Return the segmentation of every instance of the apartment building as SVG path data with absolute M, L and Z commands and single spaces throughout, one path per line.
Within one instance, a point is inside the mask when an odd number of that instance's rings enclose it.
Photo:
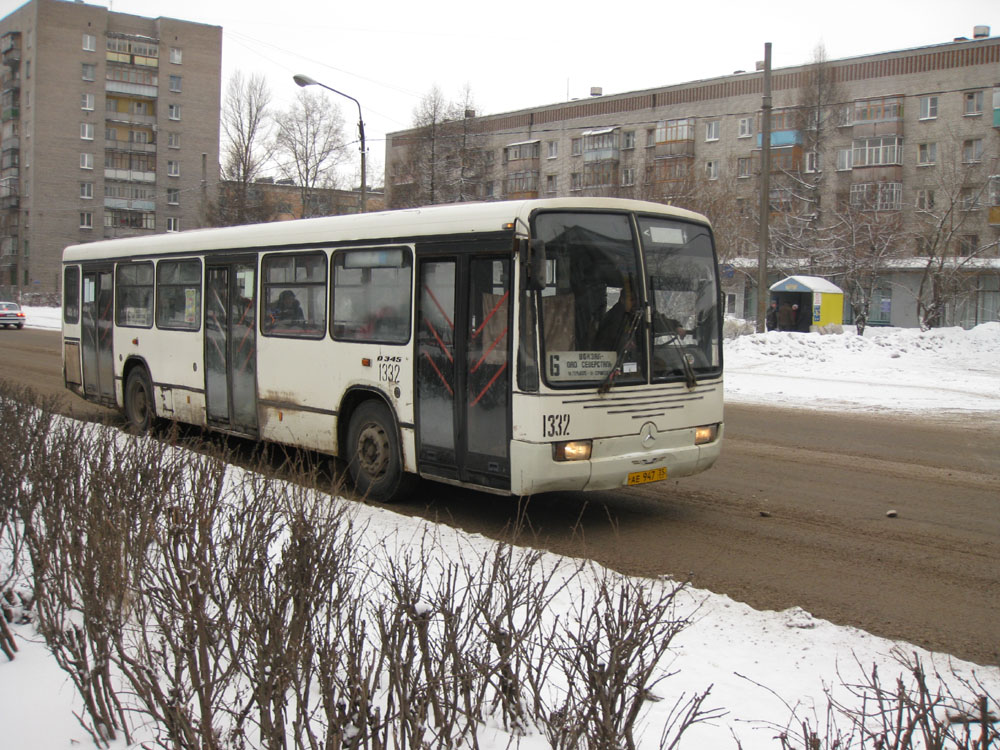
M 5 295 L 29 292 L 59 292 L 61 252 L 66 245 L 108 238 L 200 227 L 205 196 L 214 194 L 218 179 L 222 28 L 163 17 L 151 18 L 115 12 L 101 6 L 63 0 L 30 0 L 0 21 L 0 126 L 2 130 L 0 173 L 0 289 Z
M 771 234 L 768 265 L 772 281 L 793 273 L 812 273 L 843 282 L 849 273 L 832 250 L 855 221 L 878 234 L 884 257 L 870 315 L 871 322 L 915 327 L 928 312 L 928 258 L 945 254 L 946 267 L 960 267 L 962 294 L 951 293 L 938 323 L 970 325 L 1000 318 L 1000 38 L 990 36 L 988 27 L 976 27 L 973 37 L 930 46 L 773 70 L 768 211 Z M 714 222 L 724 272 L 728 312 L 753 318 L 761 183 L 763 71 L 757 70 L 659 88 L 587 99 L 483 117 L 474 117 L 388 134 L 386 149 L 386 202 L 391 207 L 471 199 L 485 200 L 589 195 L 630 197 L 674 203 L 705 212 Z

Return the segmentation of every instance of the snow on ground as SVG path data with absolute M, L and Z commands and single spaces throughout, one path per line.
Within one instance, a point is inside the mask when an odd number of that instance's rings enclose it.
M 736 748 L 736 736 L 746 750 L 778 747 L 775 729 L 761 722 L 783 725 L 789 718 L 788 704 L 822 717 L 825 707 L 824 688 L 844 680 L 856 681 L 875 663 L 887 685 L 900 670 L 891 653 L 894 647 L 917 653 L 942 672 L 974 673 L 994 695 L 1000 695 L 1000 667 L 980 667 L 817 619 L 797 607 L 783 612 L 758 611 L 725 596 L 694 590 L 688 594 L 694 623 L 675 639 L 670 671 L 677 671 L 658 690 L 668 698 L 652 707 L 642 748 L 656 747 L 663 716 L 680 692 L 692 693 L 714 684 L 709 704 L 728 708 L 729 714 L 711 726 L 700 726 L 686 736 L 683 748 Z M 952 328 L 922 332 L 913 329 L 869 328 L 862 338 L 851 331 L 834 335 L 786 333 L 756 334 L 725 342 L 727 400 L 734 402 L 765 403 L 800 408 L 949 415 L 969 413 L 1000 415 L 1000 323 L 990 323 L 968 331 Z M 56 750 L 90 742 L 70 713 L 80 709 L 71 685 L 45 652 L 41 639 L 26 625 L 15 627 L 22 649 L 15 662 L 0 661 L 0 745 L 11 750 Z M 380 538 L 419 539 L 429 522 L 401 516 L 386 510 L 360 506 L 358 519 Z M 443 556 L 455 555 L 457 550 L 484 550 L 491 541 L 445 527 L 437 527 Z M 58 310 L 28 307 L 28 327 L 59 329 Z M 484 740 L 484 750 L 504 748 L 509 737 L 503 734 L 493 743 Z M 536 736 L 520 744 L 525 749 L 544 746 Z
M 832 335 L 772 332 L 726 340 L 724 353 L 726 400 L 734 402 L 772 403 L 789 406 L 833 410 L 938 413 L 1000 412 L 1000 323 L 987 323 L 967 331 L 960 328 L 933 329 L 869 328 L 859 337 L 853 328 Z

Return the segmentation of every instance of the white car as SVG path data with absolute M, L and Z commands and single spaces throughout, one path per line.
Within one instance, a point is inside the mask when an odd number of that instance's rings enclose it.
M 0 324 L 5 328 L 9 326 L 14 326 L 19 329 L 23 328 L 25 322 L 26 316 L 17 303 L 9 302 L 0 302 Z

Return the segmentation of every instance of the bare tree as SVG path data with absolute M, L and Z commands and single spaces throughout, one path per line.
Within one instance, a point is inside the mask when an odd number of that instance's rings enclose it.
M 254 189 L 253 184 L 272 157 L 274 150 L 274 124 L 270 108 L 271 94 L 263 75 L 255 74 L 245 77 L 242 72 L 236 72 L 229 81 L 221 118 L 223 137 L 222 183 L 217 201 L 209 210 L 210 224 L 220 226 L 273 220 L 276 212 L 273 202 L 268 200 L 265 193 Z
M 996 154 L 986 153 L 981 139 L 953 137 L 942 147 L 940 165 L 931 173 L 935 177 L 918 190 L 915 236 L 917 254 L 924 259 L 917 294 L 917 310 L 921 328 L 925 330 L 945 324 L 950 310 L 952 314 L 966 302 L 974 290 L 975 278 L 972 272 L 980 259 L 994 252 L 1000 243 L 995 234 L 984 236 L 979 233 L 983 227 L 982 210 L 990 190 L 991 175 L 996 172 L 998 159 Z
M 851 203 L 847 202 L 832 212 L 831 241 L 831 265 L 835 265 L 839 272 L 841 285 L 847 295 L 858 335 L 862 335 L 870 317 L 872 305 L 876 294 L 893 263 L 906 253 L 907 237 L 899 210 L 879 210 L 871 201 Z
M 325 94 L 301 89 L 290 108 L 277 116 L 277 155 L 282 159 L 279 168 L 286 177 L 292 179 L 300 188 L 303 217 L 318 214 L 314 197 L 316 188 L 336 187 L 337 167 L 344 163 L 348 157 L 344 131 L 344 121 L 339 109 Z
M 414 110 L 413 129 L 397 138 L 397 142 L 405 146 L 405 153 L 389 165 L 392 181 L 391 204 L 394 208 L 475 200 L 487 197 L 485 187 L 491 164 L 490 153 L 481 146 L 482 136 L 474 127 L 475 104 L 471 89 L 466 85 L 457 101 L 449 101 L 438 87 L 434 85 Z

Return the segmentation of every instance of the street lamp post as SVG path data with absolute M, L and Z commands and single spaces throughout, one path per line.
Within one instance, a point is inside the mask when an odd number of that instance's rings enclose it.
M 301 74 L 296 74 L 292 77 L 296 84 L 301 87 L 312 85 L 317 85 L 334 93 L 354 101 L 358 108 L 358 128 L 360 143 L 361 170 L 360 209 L 363 214 L 366 210 L 366 155 L 365 134 L 360 102 L 353 97 L 315 80 L 308 76 Z

